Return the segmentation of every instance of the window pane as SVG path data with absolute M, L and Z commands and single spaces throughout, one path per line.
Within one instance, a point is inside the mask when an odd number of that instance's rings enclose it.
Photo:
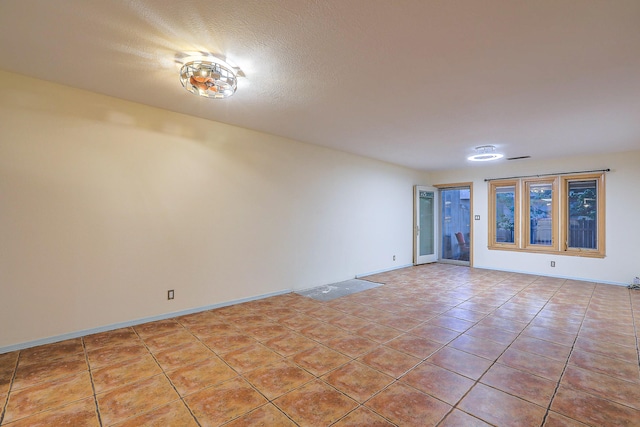
M 568 183 L 569 228 L 568 239 L 568 246 L 572 248 L 578 248 L 597 249 L 597 180 L 590 180 L 588 181 L 577 181 Z
M 529 187 L 530 227 L 530 244 L 552 246 L 552 206 L 553 188 L 551 183 L 543 184 L 531 184 Z
M 514 232 L 515 186 L 506 186 L 504 187 L 496 187 L 496 198 L 495 202 L 496 222 L 496 233 L 495 238 L 497 243 L 514 243 Z

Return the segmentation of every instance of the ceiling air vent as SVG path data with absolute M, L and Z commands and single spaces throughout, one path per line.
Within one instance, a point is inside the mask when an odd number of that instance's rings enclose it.
M 531 157 L 532 156 L 526 155 L 528 156 L 524 156 L 512 157 L 505 159 L 507 160 L 516 160 L 527 159 Z

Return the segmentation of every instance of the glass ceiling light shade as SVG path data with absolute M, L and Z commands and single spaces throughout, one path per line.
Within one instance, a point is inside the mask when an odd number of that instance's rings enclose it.
M 471 161 L 487 161 L 496 160 L 502 158 L 504 154 L 495 153 L 495 146 L 491 145 L 485 145 L 476 147 L 475 146 L 476 154 L 466 158 Z
M 218 58 L 210 56 L 205 59 L 199 59 L 186 62 L 180 70 L 180 80 L 183 87 L 188 91 L 194 94 L 207 98 L 221 99 L 230 97 L 234 94 L 237 88 L 237 74 L 233 67 Z

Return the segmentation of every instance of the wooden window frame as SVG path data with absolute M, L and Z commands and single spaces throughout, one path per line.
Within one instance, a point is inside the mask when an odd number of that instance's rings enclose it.
M 558 177 L 541 179 L 522 179 L 521 184 L 524 196 L 522 206 L 523 207 L 521 216 L 522 220 L 521 225 L 521 232 L 523 236 L 522 248 L 534 252 L 538 252 L 559 251 L 558 229 L 559 225 L 558 204 Z M 551 185 L 552 193 L 551 210 L 551 244 L 547 245 L 535 244 L 531 243 L 531 229 L 530 224 L 531 220 L 530 213 L 530 188 L 535 185 Z
M 488 182 L 489 205 L 488 210 L 488 249 L 524 252 L 599 258 L 605 258 L 605 239 L 606 235 L 605 224 L 605 172 L 598 173 L 557 175 L 543 178 L 516 178 L 501 180 L 492 180 Z M 593 181 L 596 180 L 597 192 L 597 248 L 593 249 L 568 247 L 569 219 L 569 183 L 579 181 Z M 533 184 L 552 184 L 551 228 L 552 244 L 548 245 L 530 244 L 530 204 L 529 189 Z M 498 188 L 512 185 L 515 189 L 514 212 L 514 243 L 497 242 L 496 211 L 496 193 Z
M 564 225 L 561 230 L 561 241 L 562 251 L 569 255 L 588 257 L 596 257 L 603 258 L 605 254 L 605 173 L 595 173 L 593 174 L 571 175 L 561 176 L 561 184 L 563 195 L 562 201 L 563 221 Z M 597 208 L 597 249 L 579 248 L 573 248 L 568 246 L 569 219 L 569 192 L 568 187 L 571 182 L 579 182 L 582 181 L 596 181 L 596 186 L 597 198 L 596 202 Z
M 489 249 L 518 250 L 520 243 L 520 235 L 518 225 L 520 221 L 520 211 L 519 207 L 520 203 L 520 188 L 518 180 L 498 180 L 490 182 L 489 192 L 490 196 L 489 211 Z M 500 242 L 497 241 L 497 222 L 496 201 L 498 189 L 505 187 L 514 187 L 514 243 Z

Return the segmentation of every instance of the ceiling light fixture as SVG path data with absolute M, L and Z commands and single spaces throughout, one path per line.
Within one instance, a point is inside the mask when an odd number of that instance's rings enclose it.
M 237 70 L 227 63 L 213 56 L 206 56 L 206 57 L 193 60 L 187 60 L 180 70 L 180 80 L 183 87 L 191 93 L 207 98 L 221 99 L 230 97 L 236 92 L 237 86 Z
M 495 146 L 491 145 L 484 145 L 475 147 L 476 154 L 466 158 L 471 161 L 487 161 L 496 160 L 502 158 L 504 154 L 495 153 Z

